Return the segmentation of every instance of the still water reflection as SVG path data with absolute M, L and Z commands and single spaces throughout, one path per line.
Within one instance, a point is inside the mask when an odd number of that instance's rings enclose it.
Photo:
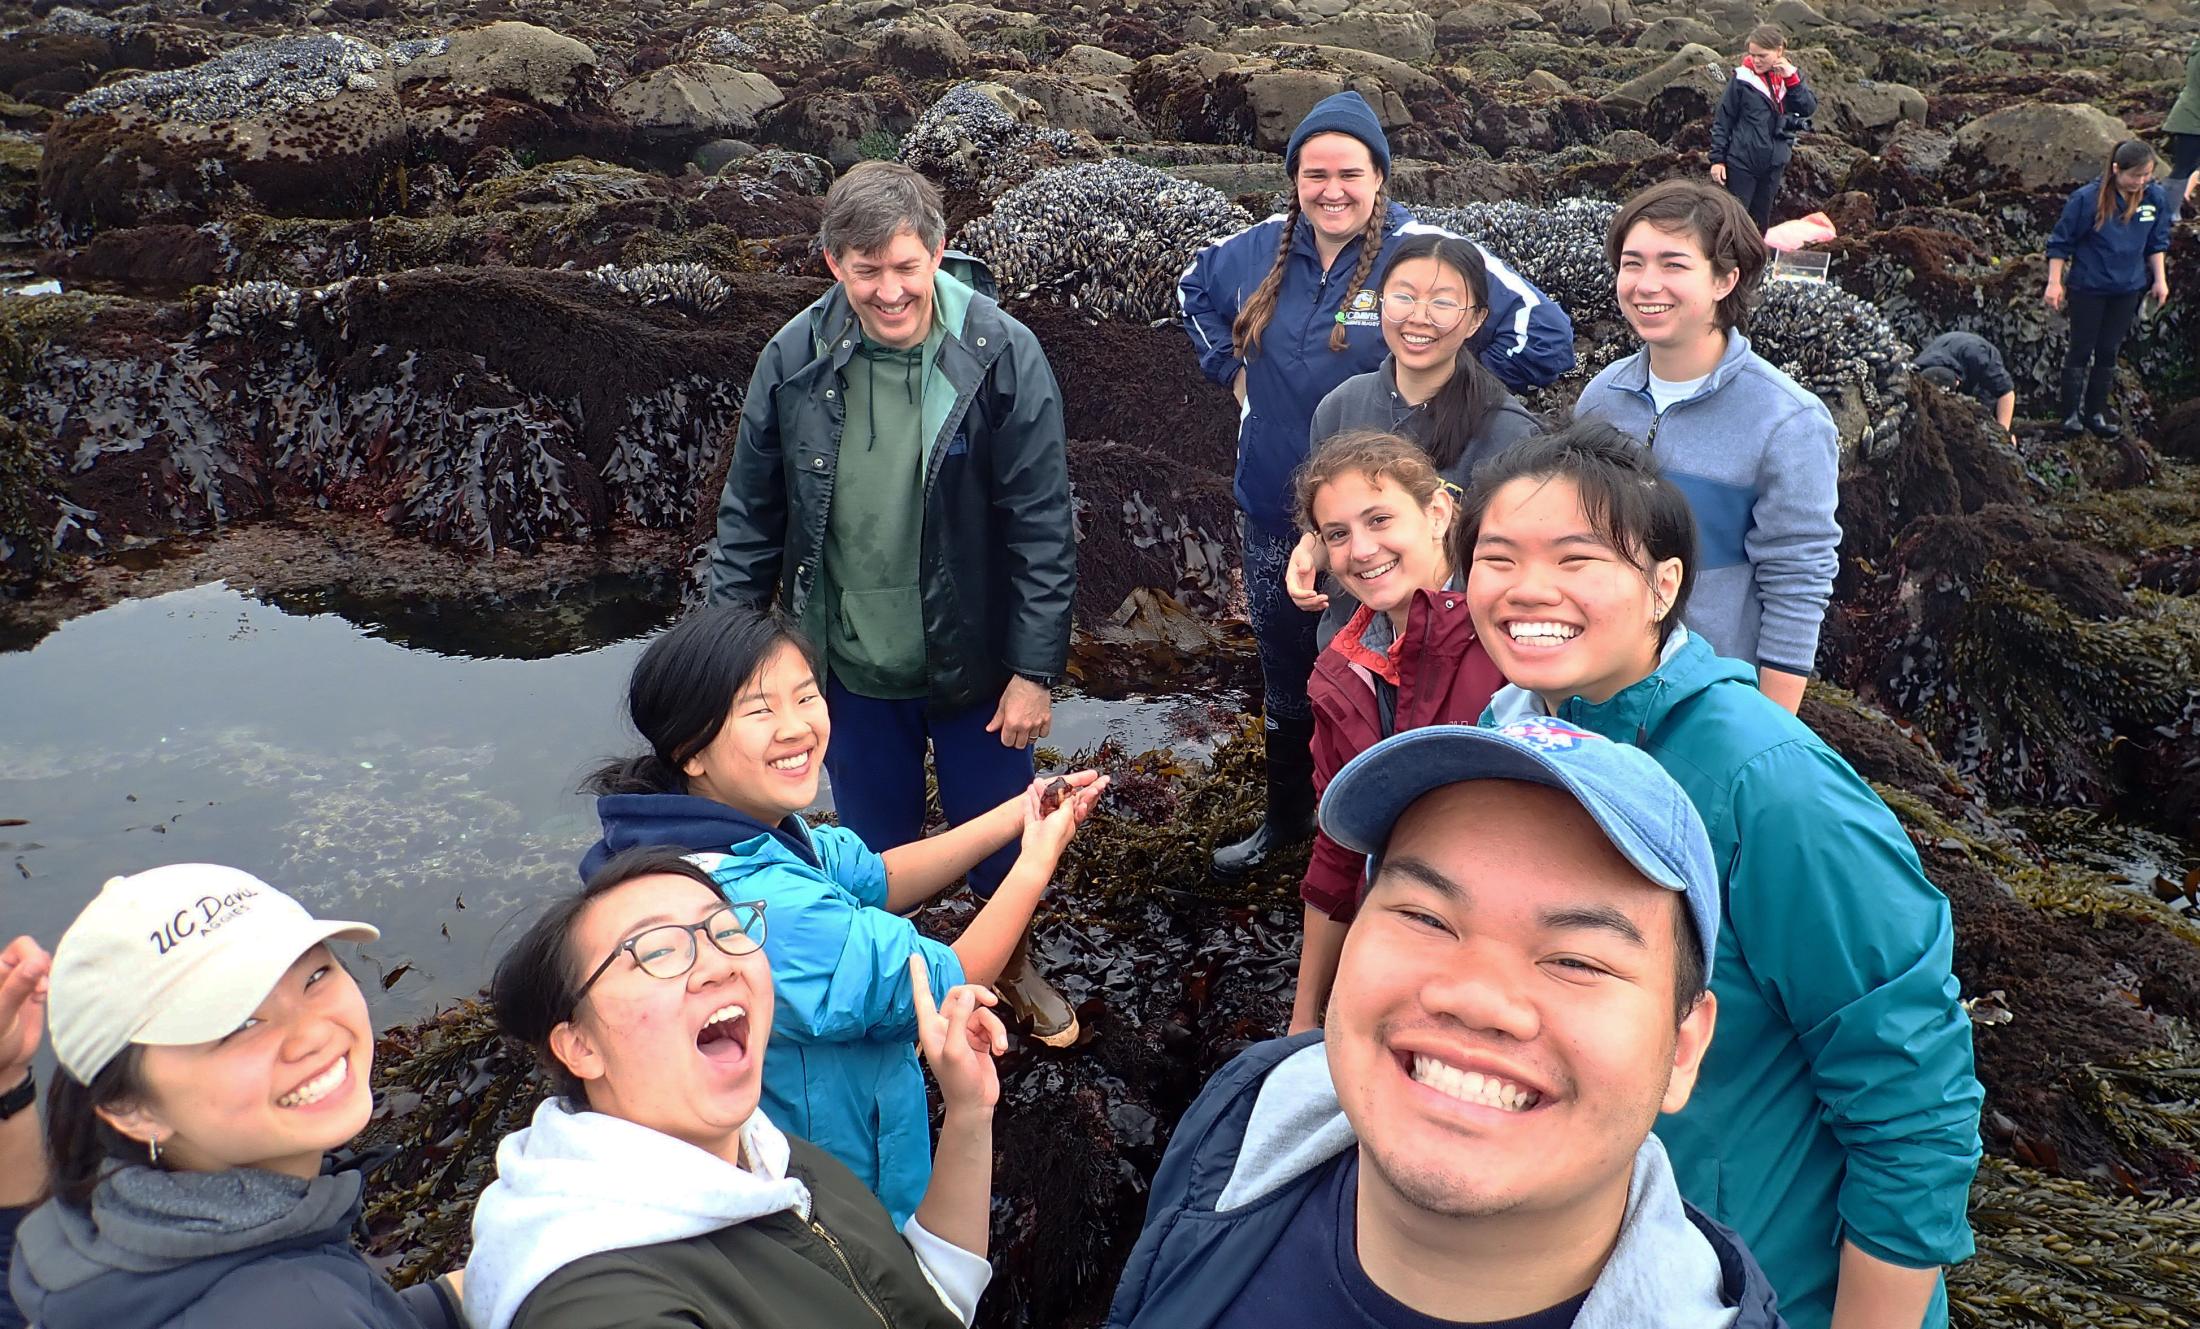
M 674 609 L 653 587 L 612 584 L 526 606 L 363 604 L 334 593 L 274 606 L 217 583 L 112 607 L 66 624 L 29 651 L 0 654 L 0 823 L 0 858 L 0 938 L 27 930 L 48 945 L 105 878 L 163 862 L 207 860 L 237 865 L 297 894 L 318 912 L 376 923 L 383 939 L 360 949 L 359 977 L 382 1023 L 413 1017 L 479 984 L 531 899 L 571 883 L 578 855 L 596 834 L 589 802 L 573 790 L 593 761 L 627 748 L 622 686 L 646 638 Z M 1058 707 L 1052 745 L 1074 752 L 1112 735 L 1137 749 L 1166 742 L 1156 703 L 1073 698 Z

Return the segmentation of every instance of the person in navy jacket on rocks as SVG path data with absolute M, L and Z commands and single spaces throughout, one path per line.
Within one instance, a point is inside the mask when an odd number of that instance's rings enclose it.
M 1307 455 L 1315 406 L 1346 379 L 1376 370 L 1385 357 L 1378 292 L 1369 280 L 1404 236 L 1442 232 L 1414 220 L 1386 191 L 1392 156 L 1379 120 L 1360 94 L 1345 91 L 1319 102 L 1291 134 L 1284 159 L 1295 193 L 1291 209 L 1198 251 L 1179 280 L 1179 308 L 1205 375 L 1236 393 L 1241 412 L 1235 491 L 1240 511 L 1249 611 L 1262 666 L 1268 788 L 1265 820 L 1247 839 L 1216 851 L 1213 869 L 1224 878 L 1240 876 L 1312 831 L 1312 712 L 1306 687 L 1317 652 L 1317 616 L 1292 605 L 1284 573 L 1299 536 L 1293 513 L 1292 475 Z M 1486 250 L 1490 298 L 1486 318 L 1471 344 L 1483 362 L 1509 389 L 1545 387 L 1574 365 L 1572 323 L 1556 303 Z
M 2072 333 L 2061 378 L 2062 429 L 2069 434 L 2086 429 L 2103 438 L 2117 438 L 2121 427 L 2107 415 L 2118 351 L 2147 297 L 2164 304 L 2169 297 L 2165 257 L 2176 212 L 2165 186 L 2153 180 L 2156 162 L 2152 147 L 2139 139 L 2118 143 L 2101 177 L 2080 187 L 2069 197 L 2046 246 L 2050 270 L 2043 298 L 2051 310 L 2068 311 Z
M 1709 155 L 1711 177 L 1727 187 L 1741 201 L 1761 231 L 1770 227 L 1773 209 L 1799 131 L 1816 112 L 1816 96 L 1804 85 L 1801 73 L 1787 59 L 1785 33 L 1774 24 L 1761 24 L 1747 37 L 1747 52 L 1715 111 Z

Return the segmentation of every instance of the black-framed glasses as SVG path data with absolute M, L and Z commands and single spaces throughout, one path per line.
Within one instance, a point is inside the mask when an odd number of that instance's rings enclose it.
M 766 936 L 765 901 L 731 902 L 693 924 L 667 924 L 650 927 L 621 943 L 601 963 L 575 993 L 574 1007 L 621 955 L 631 955 L 639 968 L 650 977 L 667 980 L 681 978 L 692 970 L 698 955 L 697 934 L 706 935 L 717 949 L 728 956 L 748 955 L 762 948 Z
M 1426 299 L 1415 297 L 1402 292 L 1393 292 L 1382 296 L 1383 315 L 1391 322 L 1400 323 L 1407 321 L 1418 307 L 1429 323 L 1441 329 L 1456 326 L 1473 307 L 1445 297 Z

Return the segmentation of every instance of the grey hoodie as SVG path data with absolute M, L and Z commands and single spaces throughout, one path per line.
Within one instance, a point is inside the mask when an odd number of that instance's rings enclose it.
M 1254 1046 L 1218 1074 L 1180 1123 L 1154 1182 L 1146 1225 L 1130 1258 L 1106 1323 L 1110 1329 L 1202 1329 L 1232 1304 L 1288 1224 L 1324 1166 L 1357 1144 L 1332 1080 L 1319 1033 Z M 1769 1283 L 1733 1234 L 1686 1208 L 1661 1143 L 1650 1135 L 1637 1153 L 1617 1244 L 1575 1321 L 1575 1329 L 1782 1329 Z
M 25 1218 L 18 1232 L 10 1293 L 38 1329 L 433 1329 L 458 1329 L 462 1322 L 434 1284 L 393 1292 L 350 1244 L 362 1192 L 361 1174 L 347 1171 L 305 1180 L 251 1168 L 211 1174 L 168 1173 L 139 1165 L 121 1168 L 99 1184 L 88 1214 L 51 1199 Z

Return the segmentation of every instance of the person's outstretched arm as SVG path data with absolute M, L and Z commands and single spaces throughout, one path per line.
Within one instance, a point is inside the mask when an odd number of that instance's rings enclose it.
M 970 982 L 989 984 L 998 978 L 1028 927 L 1037 905 L 1051 881 L 1061 854 L 1108 783 L 1102 779 L 1067 798 L 1051 814 L 1025 822 L 1022 853 L 993 895 L 951 947 Z
M 907 913 L 963 877 L 985 858 L 1018 838 L 1027 819 L 1031 800 L 1053 777 L 1043 777 L 985 814 L 940 833 L 882 852 L 887 882 L 886 908 L 895 913 Z M 1076 789 L 1088 788 L 1102 777 L 1087 769 L 1063 777 Z

